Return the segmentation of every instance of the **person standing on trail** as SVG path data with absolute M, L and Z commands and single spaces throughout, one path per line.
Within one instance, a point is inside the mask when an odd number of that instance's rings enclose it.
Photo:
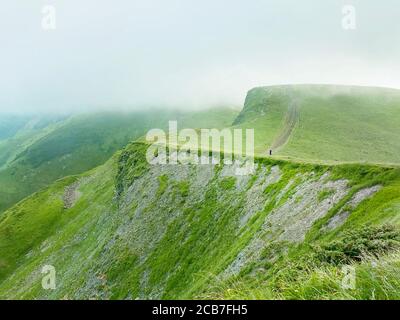
M 269 150 L 269 154 L 271 157 L 272 153 L 272 149 Z

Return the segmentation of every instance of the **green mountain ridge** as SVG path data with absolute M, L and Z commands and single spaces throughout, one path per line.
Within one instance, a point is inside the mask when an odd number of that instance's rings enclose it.
M 283 158 L 308 161 L 347 162 L 385 164 L 400 164 L 400 158 L 400 111 L 400 90 L 380 88 L 320 85 L 289 85 L 285 86 L 263 87 L 251 89 L 247 95 L 244 108 L 234 122 L 234 127 L 254 128 L 256 137 L 255 150 L 258 155 L 267 155 L 269 149 L 273 149 L 273 155 Z
M 243 110 L 237 115 L 233 112 L 185 114 L 179 128 L 255 128 L 256 172 L 241 177 L 235 174 L 236 165 L 151 165 L 146 161 L 147 143 L 133 141 L 102 165 L 85 172 L 65 177 L 38 191 L 6 210 L 0 217 L 0 298 L 11 299 L 338 299 L 400 299 L 400 278 L 398 272 L 400 265 L 400 200 L 399 135 L 400 95 L 398 90 L 342 86 L 298 85 L 255 88 L 248 93 Z M 66 132 L 59 131 L 40 141 L 46 148 L 25 150 L 15 161 L 19 164 L 27 160 L 33 171 L 40 167 L 41 149 L 50 158 L 58 159 Z M 55 267 L 57 277 L 55 291 L 42 288 L 42 268 L 47 265 Z M 89 133 L 86 146 L 95 141 L 101 141 L 90 153 L 99 152 L 105 161 L 108 140 L 96 139 Z M 355 286 L 350 288 L 342 283 L 349 268 L 355 272 Z M 81 121 L 72 132 L 85 130 L 86 121 Z M 172 118 L 160 116 L 161 128 Z M 152 128 L 157 127 L 152 115 L 148 115 Z M 99 126 L 93 125 L 93 133 L 99 134 Z M 274 151 L 272 157 L 266 156 L 270 148 Z M 101 128 L 108 120 L 102 119 Z
M 0 131 L 7 132 L 0 141 L 0 170 L 8 166 L 15 158 L 15 157 L 37 141 L 49 134 L 64 123 L 68 118 L 68 116 L 58 116 L 40 115 L 38 116 L 2 116 L 2 123 L 0 123 Z M 9 130 L 10 127 L 15 130 Z

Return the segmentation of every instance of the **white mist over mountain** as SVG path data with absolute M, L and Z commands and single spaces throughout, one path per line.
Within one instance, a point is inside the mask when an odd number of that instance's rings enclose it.
M 254 86 L 293 83 L 326 83 L 400 87 L 400 8 L 396 0 L 373 1 L 311 0 L 251 0 L 247 1 L 229 0 L 212 1 L 176 0 L 126 0 L 108 1 L 104 0 L 66 1 L 46 0 L 4 0 L 0 16 L 0 112 L 70 111 L 96 109 L 165 107 L 198 108 L 219 105 L 242 105 L 247 90 Z M 356 28 L 349 30 L 343 28 L 343 8 L 346 4 L 355 8 Z M 42 12 L 43 7 L 49 5 L 55 9 L 55 30 L 44 30 L 41 23 L 49 11 Z

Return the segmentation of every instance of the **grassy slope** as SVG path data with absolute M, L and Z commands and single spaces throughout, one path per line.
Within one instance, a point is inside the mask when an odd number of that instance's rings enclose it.
M 255 183 L 255 179 L 249 179 L 245 189 L 237 190 L 235 178 L 221 176 L 221 168 L 216 167 L 210 182 L 199 184 L 197 168 L 172 167 L 163 172 L 153 171 L 144 161 L 145 146 L 133 144 L 102 166 L 79 177 L 70 177 L 57 182 L 47 190 L 37 193 L 6 212 L 0 221 L 0 298 L 191 298 L 195 297 L 208 298 L 399 298 L 400 279 L 398 273 L 399 257 L 396 251 L 386 254 L 383 250 L 386 239 L 393 233 L 398 240 L 398 231 L 380 229 L 382 224 L 389 224 L 395 228 L 399 227 L 400 189 L 400 170 L 358 165 L 345 165 L 334 167 L 302 164 L 262 159 L 256 160 L 267 170 L 278 164 L 283 172 L 282 181 L 265 188 L 264 195 L 272 201 L 250 219 L 244 228 L 237 228 L 246 200 L 246 192 Z M 371 199 L 362 202 L 343 226 L 329 233 L 321 233 L 319 228 L 345 204 L 345 198 L 308 232 L 304 243 L 298 244 L 264 246 L 260 259 L 250 263 L 238 275 L 225 279 L 217 277 L 235 258 L 260 229 L 271 210 L 288 200 L 295 184 L 280 201 L 277 197 L 290 180 L 312 171 L 316 178 L 329 170 L 335 180 L 345 178 L 350 181 L 351 191 L 347 199 L 359 189 L 378 184 L 384 188 Z M 373 268 L 368 258 L 360 260 L 352 255 L 348 261 L 330 262 L 326 259 L 332 252 L 327 249 L 335 245 L 335 251 L 344 254 L 346 245 L 354 243 L 346 239 L 346 230 L 360 230 L 355 236 L 370 253 L 380 255 Z M 83 195 L 72 209 L 64 209 L 61 201 L 65 186 L 77 180 L 81 181 L 80 191 Z M 53 264 L 57 270 L 58 289 L 54 291 L 41 290 L 41 267 L 45 264 Z M 340 287 L 341 268 L 344 263 L 353 265 L 358 269 L 356 290 L 345 290 Z M 324 259 L 315 256 L 315 246 L 321 246 Z M 137 187 L 129 188 L 136 181 Z M 360 229 L 366 225 L 371 229 Z M 252 191 L 251 198 L 257 197 Z
M 210 126 L 221 127 L 229 126 L 237 114 L 237 110 L 229 109 L 217 109 L 196 112 L 154 111 L 144 112 L 88 114 L 73 117 L 55 127 L 43 126 L 32 138 L 32 130 L 8 141 L 4 148 L 15 153 L 15 159 L 0 171 L 0 212 L 22 199 L 59 178 L 70 175 L 84 172 L 105 162 L 116 150 L 120 149 L 130 141 L 140 137 L 152 128 L 165 128 L 168 124 L 168 120 L 177 120 L 180 128 L 193 126 L 206 127 Z M 2 147 L 0 143 L 0 152 Z
M 296 101 L 299 109 L 299 117 L 297 125 L 285 145 L 274 152 L 276 156 L 312 161 L 388 163 L 400 163 L 400 91 L 389 89 L 339 86 L 301 85 L 289 86 L 257 88 L 250 91 L 247 97 L 245 107 L 236 121 L 236 126 L 254 127 L 256 132 L 256 151 L 261 154 L 265 154 L 283 129 L 285 122 L 285 117 L 290 101 Z
M 24 260 L 26 254 L 40 246 L 45 247 L 48 240 L 55 236 L 55 232 L 60 232 L 57 236 L 57 248 L 52 248 L 59 251 L 64 245 L 64 241 L 73 239 L 77 230 L 84 227 L 88 228 L 91 220 L 96 221 L 96 216 L 109 213 L 113 195 L 112 190 L 113 179 L 111 173 L 115 171 L 113 167 L 115 161 L 111 161 L 95 171 L 95 177 L 90 187 L 82 191 L 84 195 L 78 205 L 72 210 L 65 212 L 63 201 L 64 187 L 76 181 L 77 177 L 69 177 L 57 182 L 46 190 L 36 193 L 8 211 L 0 219 L 2 239 L 1 244 L 2 257 L 0 262 L 1 268 L 0 277 L 4 277 Z M 94 246 L 101 246 L 101 243 L 93 242 L 91 248 L 95 250 Z M 31 257 L 34 264 L 38 257 L 35 253 Z M 76 243 L 73 249 L 79 251 L 80 246 Z M 63 257 L 71 262 L 72 257 Z M 103 232 L 107 232 L 105 224 Z
M 233 124 L 233 128 L 254 129 L 255 131 L 255 152 L 258 154 L 266 154 L 268 150 L 281 130 L 290 100 L 285 87 L 277 87 L 271 90 L 266 90 L 257 88 L 250 90 L 246 98 L 244 107 L 241 113 L 235 120 Z
M 2 139 L 0 136 L 0 170 L 4 168 L 17 157 L 16 156 L 37 141 L 49 134 L 63 124 L 67 120 L 68 116 L 62 116 L 38 115 L 36 116 L 2 116 L 0 123 L 0 130 L 3 134 Z

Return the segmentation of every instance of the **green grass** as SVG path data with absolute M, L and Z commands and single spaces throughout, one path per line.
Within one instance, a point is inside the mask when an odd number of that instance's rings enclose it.
M 63 208 L 62 195 L 64 191 L 64 187 L 72 182 L 74 178 L 68 178 L 56 184 L 47 190 L 36 194 L 25 200 L 24 203 L 15 206 L 0 218 L 0 236 L 1 242 L 0 246 L 2 254 L 0 260 L 1 269 L 0 270 L 0 278 L 2 278 L 13 269 L 21 256 L 42 242 L 51 235 L 58 226 L 63 224 Z
M 309 161 L 376 163 L 400 164 L 400 156 L 400 91 L 392 89 L 360 87 L 309 85 L 296 85 L 292 86 L 262 87 L 249 91 L 244 109 L 235 122 L 235 126 L 255 128 L 256 138 L 256 153 L 265 154 L 284 129 L 286 114 L 291 101 L 295 101 L 299 110 L 299 119 L 286 144 L 273 152 L 274 156 L 279 157 Z
M 322 191 L 321 191 L 318 196 L 318 201 L 320 201 L 320 202 L 330 197 L 334 192 L 333 190 L 326 189 Z
M 261 158 L 255 160 L 264 167 L 258 169 L 257 175 L 277 164 L 282 172 L 282 179 L 259 193 L 269 202 L 248 220 L 244 227 L 239 227 L 239 222 L 247 203 L 257 197 L 252 188 L 257 182 L 257 176 L 243 185 L 235 177 L 222 177 L 223 166 L 217 167 L 207 183 L 199 184 L 198 167 L 167 167 L 162 170 L 153 168 L 144 161 L 146 145 L 134 142 L 103 165 L 79 177 L 66 178 L 57 182 L 47 190 L 37 193 L 5 212 L 0 221 L 0 298 L 84 298 L 107 299 L 163 298 L 182 299 L 198 298 L 287 299 L 381 299 L 398 297 L 399 287 L 398 267 L 400 179 L 400 169 L 358 165 L 329 166 L 297 163 Z M 333 179 L 349 179 L 350 194 L 324 218 L 316 222 L 303 243 L 267 242 L 260 249 L 260 257 L 247 263 L 240 273 L 225 278 L 220 276 L 255 236 L 262 238 L 265 218 L 275 209 L 290 199 L 292 190 L 301 183 L 298 174 L 314 173 L 314 179 L 329 171 Z M 374 197 L 361 203 L 343 226 L 327 233 L 321 233 L 321 227 L 358 189 L 379 183 L 383 187 Z M 45 264 L 53 264 L 57 271 L 57 291 L 42 290 L 40 269 Z M 76 180 L 80 181 L 79 191 L 82 195 L 72 209 L 64 209 L 62 199 L 64 188 Z M 357 286 L 354 291 L 341 288 L 342 268 L 345 264 L 353 266 L 357 269 Z M 278 197 L 290 180 L 296 181 L 284 197 Z
M 236 178 L 234 177 L 225 177 L 227 178 L 223 178 L 220 183 L 221 188 L 225 190 L 229 190 L 234 188 L 236 182 Z
M 341 267 L 326 265 L 315 265 L 311 262 L 305 263 L 285 260 L 286 265 L 276 272 L 276 275 L 262 281 L 253 278 L 244 280 L 232 279 L 228 281 L 222 281 L 214 278 L 214 283 L 210 290 L 197 297 L 204 299 L 241 299 L 245 299 L 314 300 L 396 300 L 400 299 L 399 291 L 400 279 L 398 272 L 400 265 L 400 255 L 397 251 L 377 258 L 367 257 L 360 263 L 353 263 L 347 266 L 355 269 L 355 285 L 354 289 L 342 285 L 342 281 L 346 274 L 346 270 Z

